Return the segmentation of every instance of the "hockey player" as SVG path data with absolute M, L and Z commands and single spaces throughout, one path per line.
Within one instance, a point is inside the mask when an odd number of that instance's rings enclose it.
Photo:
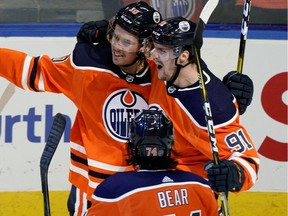
M 129 164 L 133 166 L 135 170 L 116 174 L 111 176 L 103 181 L 96 189 L 93 196 L 92 205 L 88 210 L 87 216 L 108 215 L 118 216 L 153 215 L 185 215 L 218 216 L 218 204 L 211 189 L 208 184 L 208 182 L 199 176 L 189 172 L 174 170 L 178 162 L 171 157 L 174 139 L 173 124 L 161 111 L 149 110 L 145 110 L 132 121 L 130 140 L 127 147 L 128 159 Z
M 111 46 L 107 43 L 95 46 L 91 44 L 78 43 L 75 47 L 72 54 L 59 58 L 51 58 L 46 55 L 34 57 L 22 52 L 0 48 L 0 76 L 5 78 L 20 88 L 37 92 L 45 92 L 62 93 L 70 99 L 78 108 L 75 120 L 71 132 L 71 143 L 70 147 L 71 155 L 69 179 L 72 187 L 68 202 L 70 215 L 81 215 L 89 207 L 92 194 L 99 183 L 109 176 L 117 172 L 123 172 L 126 168 L 125 154 L 128 137 L 128 125 L 131 119 L 140 111 L 148 108 L 148 103 L 151 85 L 151 73 L 156 70 L 155 65 L 145 59 L 144 54 L 140 52 L 143 39 L 152 33 L 147 27 L 157 24 L 161 18 L 160 14 L 146 3 L 136 2 L 120 10 L 112 24 L 113 32 L 111 39 Z
M 239 122 L 239 114 L 236 101 L 234 97 L 220 80 L 211 73 L 203 61 L 201 63 L 204 75 L 204 79 L 207 93 L 209 98 L 216 136 L 211 138 L 217 143 L 219 152 L 220 164 L 216 166 L 212 160 L 212 156 L 204 112 L 201 91 L 199 85 L 197 68 L 194 54 L 192 41 L 194 34 L 196 24 L 181 17 L 177 17 L 163 20 L 154 30 L 152 34 L 154 48 L 151 53 L 153 59 L 158 66 L 158 76 L 152 77 L 152 85 L 149 103 L 150 108 L 163 110 L 169 117 L 173 123 L 175 130 L 175 149 L 179 154 L 174 156 L 179 162 L 177 169 L 189 170 L 203 177 L 208 177 L 210 183 L 213 190 L 217 192 L 225 192 L 229 191 L 236 192 L 248 190 L 254 185 L 257 179 L 259 167 L 259 158 L 253 143 L 244 127 Z M 203 169 L 204 165 L 206 170 Z

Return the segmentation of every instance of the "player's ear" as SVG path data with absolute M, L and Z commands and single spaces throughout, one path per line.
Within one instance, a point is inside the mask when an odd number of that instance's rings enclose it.
M 185 51 L 181 52 L 180 56 L 178 58 L 178 63 L 182 65 L 184 65 L 188 63 L 189 59 L 189 51 L 187 50 L 183 50 Z

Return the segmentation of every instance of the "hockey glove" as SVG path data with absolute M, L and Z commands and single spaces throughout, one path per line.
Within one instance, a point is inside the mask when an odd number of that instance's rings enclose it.
M 223 160 L 217 165 L 215 164 L 211 161 L 207 162 L 205 165 L 204 169 L 207 171 L 208 175 L 208 180 L 209 184 L 214 191 L 219 192 L 225 192 L 229 191 L 234 192 L 240 191 L 243 185 L 245 179 L 244 172 L 243 168 L 239 165 L 230 160 Z
M 236 71 L 232 71 L 230 72 L 224 76 L 223 81 L 223 82 L 228 88 L 235 97 L 237 101 L 240 115 L 241 115 L 246 111 L 247 107 L 251 104 L 254 90 L 253 83 L 253 82 L 247 75 L 238 73 Z
M 108 21 L 104 20 L 100 20 L 102 21 L 92 21 L 84 23 L 77 34 L 77 42 L 84 43 L 104 43 L 108 42 L 106 38 L 106 36 L 108 25 Z

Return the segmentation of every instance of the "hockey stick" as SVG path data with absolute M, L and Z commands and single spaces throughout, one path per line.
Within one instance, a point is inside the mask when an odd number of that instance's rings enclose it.
M 244 56 L 246 41 L 247 37 L 248 29 L 250 14 L 251 4 L 251 0 L 245 0 L 243 10 L 243 14 L 241 27 L 241 31 L 240 42 L 238 59 L 237 70 L 238 73 L 242 73 L 243 68 Z
M 9 84 L 4 91 L 4 92 L 1 97 L 0 100 L 0 113 L 1 113 L 9 101 L 12 97 L 15 92 L 15 85 L 13 83 L 9 83 Z
M 219 164 L 219 159 L 217 143 L 216 139 L 212 114 L 204 80 L 203 73 L 201 66 L 200 58 L 200 51 L 202 44 L 203 32 L 208 21 L 211 15 L 217 6 L 219 1 L 220 0 L 209 0 L 206 4 L 201 12 L 199 21 L 196 28 L 193 40 L 194 46 L 194 53 L 196 58 L 196 62 L 198 73 L 199 79 L 199 83 L 201 91 L 203 103 L 205 114 L 205 118 L 210 142 L 213 158 L 214 164 Z M 222 209 L 225 216 L 229 216 L 230 215 L 229 211 L 228 202 L 225 192 L 221 192 L 220 195 Z
M 64 131 L 66 123 L 65 117 L 61 114 L 57 113 L 54 119 L 44 150 L 41 157 L 40 164 L 41 184 L 44 203 L 44 215 L 46 216 L 50 216 L 50 204 L 49 200 L 48 179 L 48 171 L 50 163 L 58 145 Z

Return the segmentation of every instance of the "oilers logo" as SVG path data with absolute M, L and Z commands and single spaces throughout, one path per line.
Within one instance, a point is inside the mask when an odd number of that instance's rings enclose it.
M 129 125 L 132 119 L 140 112 L 144 109 L 148 109 L 148 104 L 146 100 L 139 93 L 132 91 L 128 89 L 122 89 L 115 92 L 108 97 L 105 102 L 103 112 L 103 122 L 105 123 L 105 127 L 109 134 L 116 140 L 121 142 L 125 142 L 128 140 L 129 130 Z
M 171 17 L 181 16 L 184 17 L 189 20 L 192 16 L 195 10 L 195 0 L 170 0 L 166 1 L 160 0 L 151 0 L 152 6 L 153 7 L 161 13 L 164 18 Z

